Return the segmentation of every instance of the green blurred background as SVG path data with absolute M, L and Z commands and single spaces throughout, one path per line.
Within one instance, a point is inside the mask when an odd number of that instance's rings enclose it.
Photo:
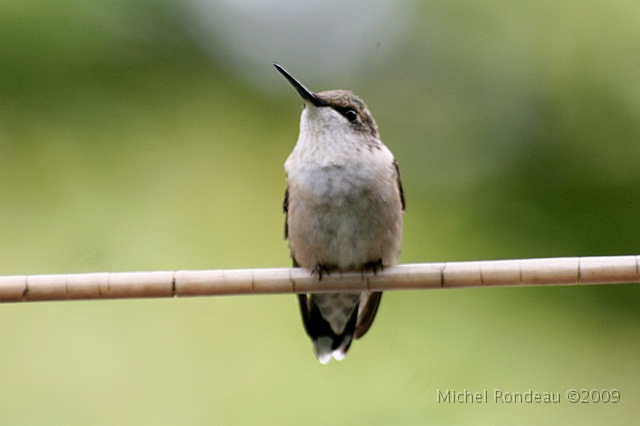
M 0 274 L 277 267 L 291 264 L 283 232 L 284 161 L 297 139 L 301 100 L 270 64 L 277 61 L 313 90 L 351 88 L 366 100 L 401 167 L 407 203 L 402 263 L 417 262 L 640 253 L 640 4 L 636 0 L 500 1 L 263 2 L 247 0 L 74 0 L 0 1 Z M 353 346 L 347 359 L 321 367 L 314 358 L 293 296 L 276 296 L 9 304 L 0 306 L 0 421 L 6 425 L 175 424 L 633 424 L 640 414 L 640 289 L 631 285 L 589 287 L 480 289 L 387 293 L 371 333 Z M 560 392 L 561 404 L 438 404 L 436 390 L 494 390 Z M 619 389 L 619 404 L 569 404 L 564 393 L 569 388 Z

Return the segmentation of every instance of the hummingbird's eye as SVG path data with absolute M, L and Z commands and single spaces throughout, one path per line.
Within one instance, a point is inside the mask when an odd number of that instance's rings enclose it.
M 346 109 L 343 113 L 344 117 L 347 118 L 348 121 L 353 123 L 354 122 L 356 121 L 358 115 L 356 111 L 354 109 L 348 108 L 350 109 Z

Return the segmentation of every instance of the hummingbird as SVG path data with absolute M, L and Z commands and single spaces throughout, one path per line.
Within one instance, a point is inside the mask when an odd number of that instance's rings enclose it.
M 332 90 L 315 93 L 305 87 L 278 64 L 273 64 L 276 68 L 301 96 L 303 103 L 299 134 L 295 147 L 285 163 L 287 185 L 283 205 L 285 216 L 285 237 L 288 241 L 294 267 L 301 267 L 309 270 L 321 280 L 324 274 L 335 272 L 349 272 L 374 273 L 398 262 L 401 247 L 403 216 L 405 202 L 398 164 L 390 150 L 381 141 L 376 123 L 364 102 L 349 90 Z M 297 294 L 304 327 L 311 340 L 314 353 L 320 363 L 327 364 L 332 358 L 339 360 L 344 358 L 353 340 L 363 337 L 372 325 L 381 300 L 382 292 Z

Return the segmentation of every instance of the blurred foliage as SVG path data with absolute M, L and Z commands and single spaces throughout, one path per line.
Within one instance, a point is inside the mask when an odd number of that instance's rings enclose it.
M 254 423 L 463 424 L 628 424 L 640 414 L 634 401 L 639 395 L 640 293 L 635 285 L 578 288 L 498 289 L 388 293 L 370 336 L 354 344 L 347 359 L 323 368 L 314 360 L 292 296 L 278 296 L 0 305 L 0 369 L 4 385 L 0 393 L 0 411 L 5 424 L 167 424 Z M 4 275 L 103 271 L 273 267 L 290 265 L 283 230 L 284 161 L 296 141 L 300 101 L 269 63 L 258 63 L 260 80 L 241 55 L 205 38 L 194 24 L 193 2 L 76 0 L 50 1 L 0 1 L 0 273 Z M 627 254 L 638 253 L 640 234 L 636 216 L 640 200 L 640 54 L 640 5 L 634 1 L 492 2 L 428 1 L 414 4 L 410 20 L 392 23 L 407 26 L 405 39 L 346 75 L 324 75 L 275 45 L 269 53 L 312 89 L 351 88 L 368 102 L 388 146 L 400 162 L 407 201 L 403 262 Z M 554 406 L 436 403 L 436 390 L 560 391 L 563 402 Z M 571 388 L 619 388 L 623 400 L 618 404 L 569 405 L 563 392 Z M 351 41 L 364 51 L 388 41 L 363 35 Z M 231 26 L 253 37 L 265 37 L 240 22 Z M 211 25 L 229 16 L 214 12 Z

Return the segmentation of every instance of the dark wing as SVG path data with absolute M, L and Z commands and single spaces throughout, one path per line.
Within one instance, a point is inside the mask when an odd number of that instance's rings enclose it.
M 283 202 L 283 210 L 285 214 L 284 236 L 286 240 L 288 237 L 288 205 L 289 199 L 288 186 L 285 191 L 285 194 Z
M 360 304 L 361 309 L 358 309 L 358 317 L 355 329 L 354 336 L 357 339 L 361 338 L 370 328 L 374 320 L 381 300 L 382 292 L 375 292 L 371 293 L 362 293 Z
M 405 207 L 406 207 L 404 194 L 402 185 L 401 180 L 399 166 L 396 160 L 394 158 L 393 163 L 394 167 L 396 171 L 398 187 L 401 200 L 402 210 L 405 211 Z

